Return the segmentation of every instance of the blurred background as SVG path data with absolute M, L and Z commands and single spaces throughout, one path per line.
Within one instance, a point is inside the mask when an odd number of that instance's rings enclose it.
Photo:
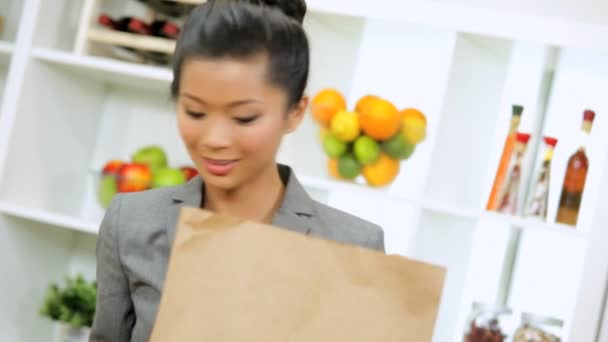
M 523 1 L 433 0 L 308 0 L 309 12 L 304 24 L 312 46 L 311 76 L 307 92 L 314 101 L 301 128 L 284 141 L 278 160 L 292 166 L 313 198 L 372 221 L 384 227 L 387 252 L 447 267 L 448 273 L 433 341 L 608 341 L 608 317 L 605 313 L 608 257 L 608 213 L 604 204 L 608 195 L 608 2 L 597 0 Z M 169 86 L 173 76 L 169 66 L 183 19 L 200 0 L 0 0 L 0 273 L 0 341 L 64 341 L 66 334 L 84 341 L 94 307 L 95 254 L 96 234 L 110 196 L 128 187 L 119 171 L 137 161 L 161 160 L 166 172 L 150 175 L 161 187 L 178 184 L 188 178 L 191 163 L 178 136 Z M 368 122 L 355 132 L 340 131 L 333 121 L 363 120 Z M 329 106 L 350 111 L 351 116 L 321 112 Z M 526 339 L 525 334 L 537 334 L 539 339 Z

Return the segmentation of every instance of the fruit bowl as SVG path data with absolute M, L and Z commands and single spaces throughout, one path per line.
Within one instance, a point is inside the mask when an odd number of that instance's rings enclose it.
M 102 169 L 96 176 L 98 180 L 97 193 L 98 201 L 103 208 L 107 208 L 115 194 L 120 193 L 136 192 L 165 187 L 181 185 L 197 175 L 198 171 L 193 166 L 183 166 L 176 168 L 169 167 L 166 154 L 163 149 L 157 146 L 146 146 L 136 151 L 128 162 L 121 160 L 112 160 L 106 163 Z
M 323 89 L 313 98 L 310 110 L 314 119 L 320 126 L 319 139 L 328 158 L 327 167 L 329 175 L 333 178 L 344 181 L 354 181 L 362 176 L 366 184 L 373 187 L 389 186 L 398 176 L 402 162 L 412 157 L 418 144 L 422 143 L 426 137 L 427 118 L 420 110 L 413 108 L 398 110 L 390 101 L 374 95 L 367 95 L 358 100 L 354 111 L 348 111 L 345 98 L 336 89 Z

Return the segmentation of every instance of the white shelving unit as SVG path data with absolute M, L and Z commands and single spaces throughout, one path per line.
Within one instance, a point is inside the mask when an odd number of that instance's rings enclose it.
M 294 168 L 313 198 L 380 224 L 385 229 L 386 251 L 446 266 L 449 270 L 434 341 L 459 341 L 472 301 L 503 301 L 514 309 L 553 315 L 566 321 L 565 340 L 579 342 L 577 331 L 599 329 L 597 317 L 584 315 L 603 310 L 603 302 L 585 302 L 584 297 L 603 298 L 603 287 L 590 287 L 591 275 L 604 265 L 586 257 L 589 252 L 608 261 L 608 253 L 596 248 L 597 239 L 608 244 L 608 236 L 601 233 L 600 204 L 608 199 L 604 184 L 608 178 L 608 99 L 602 91 L 608 87 L 608 27 L 564 17 L 541 17 L 532 13 L 468 7 L 459 2 L 308 0 L 310 12 L 304 24 L 311 40 L 312 67 L 308 93 L 313 94 L 324 87 L 335 87 L 347 96 L 350 107 L 361 96 L 371 92 L 388 98 L 401 108 L 418 107 L 428 116 L 428 138 L 402 166 L 400 175 L 392 185 L 381 190 L 328 178 L 323 152 L 317 139 L 318 128 L 308 116 L 300 129 L 285 140 L 278 158 Z M 172 166 L 191 163 L 179 140 L 169 88 L 173 73 L 168 68 L 135 64 L 110 58 L 96 43 L 130 39 L 130 35 L 101 32 L 92 22 L 101 11 L 145 16 L 146 9 L 139 2 L 119 0 L 8 1 L 10 13 L 28 13 L 18 21 L 12 19 L 8 41 L 0 44 L 0 267 L 20 276 L 0 285 L 0 291 L 15 295 L 0 302 L 0 325 L 10 340 L 46 340 L 50 325 L 35 314 L 48 283 L 75 271 L 94 277 L 96 235 L 103 212 L 96 199 L 97 172 L 108 159 L 126 159 L 139 147 L 155 143 L 167 150 Z M 525 106 L 521 130 L 534 134 L 525 163 L 522 196 L 538 166 L 541 135 L 554 135 L 560 139 L 554 161 L 548 222 L 484 212 L 485 206 L 514 102 Z M 566 160 L 576 147 L 582 111 L 589 106 L 598 113 L 588 153 L 592 164 L 579 225 L 576 229 L 553 222 Z M 156 51 L 172 52 L 169 40 L 138 41 Z M 201 0 L 179 0 L 190 4 Z
M 0 42 L 0 56 L 3 56 L 3 57 L 0 57 L 0 58 L 4 58 L 4 55 L 5 56 L 9 56 L 12 54 L 13 46 L 11 43 L 5 42 Z

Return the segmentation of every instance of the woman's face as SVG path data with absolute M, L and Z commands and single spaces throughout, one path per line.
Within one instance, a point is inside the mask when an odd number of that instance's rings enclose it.
M 244 59 L 221 58 L 217 59 L 206 58 L 192 59 L 185 62 L 182 68 L 177 107 L 179 131 L 190 156 L 207 185 L 226 190 L 231 190 L 239 187 L 258 176 L 275 168 L 275 157 L 283 136 L 297 128 L 305 111 L 307 100 L 303 100 L 294 108 L 287 111 L 287 94 L 285 90 L 268 82 L 268 56 L 261 54 Z

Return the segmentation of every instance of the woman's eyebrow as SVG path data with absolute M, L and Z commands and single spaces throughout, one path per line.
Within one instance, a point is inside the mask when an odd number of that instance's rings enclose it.
M 239 100 L 228 103 L 228 107 L 236 107 L 253 103 L 261 103 L 261 101 L 254 99 L 246 99 L 242 100 Z M 193 95 L 186 93 L 182 93 L 181 95 L 192 100 L 204 105 L 208 104 L 203 100 Z

